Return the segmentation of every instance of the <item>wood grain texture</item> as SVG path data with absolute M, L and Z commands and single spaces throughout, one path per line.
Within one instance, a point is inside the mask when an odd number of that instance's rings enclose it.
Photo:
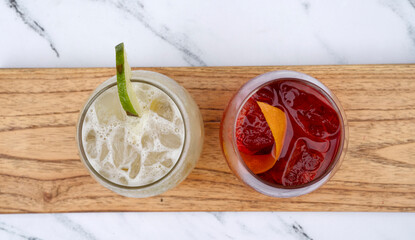
M 93 90 L 102 82 L 115 74 L 114 68 L 63 69 L 0 69 L 0 213 L 52 212 L 115 211 L 411 211 L 415 211 L 415 65 L 349 65 L 345 66 L 310 66 L 163 68 L 145 68 L 171 77 L 187 88 L 201 109 L 205 123 L 206 140 L 202 156 L 196 168 L 182 184 L 160 196 L 144 199 L 135 199 L 119 196 L 101 186 L 90 177 L 79 159 L 75 141 L 75 124 L 81 107 Z M 300 71 L 313 76 L 322 81 L 337 95 L 346 111 L 349 123 L 349 149 L 340 169 L 328 183 L 316 191 L 307 195 L 288 199 L 280 199 L 264 196 L 241 184 L 230 171 L 220 151 L 218 133 L 223 110 L 230 98 L 241 85 L 253 77 L 266 72 L 281 69 Z

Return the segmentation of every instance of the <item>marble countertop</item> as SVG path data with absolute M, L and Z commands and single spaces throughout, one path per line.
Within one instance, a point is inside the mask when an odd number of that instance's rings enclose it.
M 100 239 L 214 239 L 285 239 L 289 240 L 336 239 L 414 239 L 415 233 L 415 219 L 413 214 L 407 213 L 307 213 L 297 212 L 293 213 L 281 212 L 192 212 L 188 213 L 91 213 L 51 214 L 2 215 L 0 215 L 0 239 L 20 239 L 41 240 L 66 239 L 70 240 L 77 239 L 93 240 Z
M 8 0 L 0 2 L 0 29 L 2 33 L 0 40 L 0 67 L 114 67 L 114 46 L 120 42 L 125 42 L 129 56 L 129 61 L 132 66 L 214 66 L 237 65 L 294 65 L 402 63 L 415 62 L 415 0 L 374 0 L 360 1 L 356 0 L 298 1 L 269 0 L 265 1 L 185 1 L 127 1 L 105 0 L 39 1 Z
M 285 1 L 281 0 L 255 1 L 185 0 L 172 1 L 81 0 L 5 0 L 0 2 L 0 68 L 45 67 L 114 67 L 114 46 L 120 42 L 126 43 L 130 65 L 137 67 L 144 66 L 221 66 L 244 65 L 296 65 L 415 63 L 415 0 L 348 0 Z M 241 212 L 199 213 L 83 213 L 61 214 L 0 214 L 0 239 L 112 239 L 116 238 L 175 239 L 347 239 L 413 239 L 415 235 L 415 213 L 375 213 Z

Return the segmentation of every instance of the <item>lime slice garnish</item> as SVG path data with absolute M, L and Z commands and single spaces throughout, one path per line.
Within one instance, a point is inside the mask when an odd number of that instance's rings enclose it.
M 117 84 L 120 101 L 123 108 L 128 114 L 141 117 L 142 113 L 142 108 L 132 87 L 131 80 L 130 82 L 131 76 L 131 69 L 127 61 L 126 53 L 125 51 L 124 44 L 120 43 L 115 47 L 116 55 L 116 62 L 117 80 Z

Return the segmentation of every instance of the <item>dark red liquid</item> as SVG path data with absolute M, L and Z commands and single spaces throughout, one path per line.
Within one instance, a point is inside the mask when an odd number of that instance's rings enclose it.
M 287 186 L 298 186 L 309 182 L 325 173 L 337 154 L 341 139 L 341 128 L 339 115 L 331 102 L 315 87 L 296 79 L 280 79 L 261 88 L 248 100 L 241 110 L 238 117 L 235 132 L 239 151 L 251 155 L 257 155 L 270 154 L 275 143 L 270 129 L 256 101 L 264 102 L 285 111 L 287 119 L 287 129 L 281 153 L 274 166 L 267 171 L 256 175 L 270 183 Z

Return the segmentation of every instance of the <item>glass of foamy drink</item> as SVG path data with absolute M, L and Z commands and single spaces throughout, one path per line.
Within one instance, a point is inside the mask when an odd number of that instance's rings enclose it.
M 119 194 L 130 197 L 147 197 L 160 194 L 176 186 L 185 179 L 195 166 L 200 156 L 202 150 L 204 134 L 203 122 L 198 106 L 186 90 L 170 78 L 159 73 L 139 70 L 131 72 L 130 87 L 136 96 L 140 107 L 140 116 L 131 115 L 123 108 L 117 83 L 117 76 L 112 77 L 100 85 L 92 94 L 81 111 L 77 126 L 77 141 L 81 159 L 91 175 L 101 184 L 107 188 Z

